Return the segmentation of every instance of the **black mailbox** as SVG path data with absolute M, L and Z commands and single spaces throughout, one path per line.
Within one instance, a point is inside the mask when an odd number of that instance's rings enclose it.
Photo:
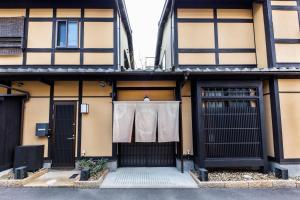
M 41 137 L 47 136 L 48 135 L 49 125 L 48 123 L 37 123 L 36 126 L 36 136 Z

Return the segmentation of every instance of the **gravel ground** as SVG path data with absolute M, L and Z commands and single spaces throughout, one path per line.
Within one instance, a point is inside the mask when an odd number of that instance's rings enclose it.
M 4 175 L 0 177 L 0 180 L 14 180 L 14 173 L 13 172 L 9 172 L 9 173 Z M 28 177 L 32 175 L 33 174 L 35 173 L 32 172 L 28 172 Z
M 250 171 L 228 170 L 216 170 L 214 171 L 209 171 L 208 175 L 209 179 L 209 181 L 249 181 L 254 180 L 252 181 L 261 180 L 276 180 L 279 178 L 276 178 L 274 174 L 271 172 L 268 174 L 264 174 L 257 171 Z
M 91 177 L 90 177 L 89 181 L 95 181 L 99 179 L 103 174 L 105 170 L 100 172 L 99 172 L 95 175 Z
M 300 176 L 296 177 L 290 177 L 290 179 L 298 181 L 300 181 Z

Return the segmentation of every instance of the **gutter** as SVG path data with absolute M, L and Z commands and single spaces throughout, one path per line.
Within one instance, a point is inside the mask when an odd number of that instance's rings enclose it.
M 132 31 L 128 15 L 126 5 L 124 1 L 125 0 L 115 0 L 115 3 L 119 12 L 121 17 L 121 21 L 123 22 L 127 36 L 129 48 L 130 56 L 131 56 L 131 60 L 134 64 L 134 56 L 133 46 Z

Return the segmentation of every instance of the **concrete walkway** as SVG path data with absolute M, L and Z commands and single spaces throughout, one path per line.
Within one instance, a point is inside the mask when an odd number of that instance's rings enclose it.
M 300 194 L 300 189 L 280 189 L 276 190 L 266 189 L 91 189 L 93 190 L 85 189 L 55 188 L 0 188 L 0 200 L 299 200 Z
M 50 170 L 49 172 L 36 179 L 35 179 L 31 182 L 28 184 L 24 186 L 27 187 L 70 187 L 74 186 L 74 182 L 79 179 L 79 173 L 80 175 L 79 171 L 73 170 L 67 170 L 69 171 L 61 170 Z M 75 174 L 78 174 L 75 178 L 70 178 L 70 177 Z
M 103 188 L 197 188 L 197 185 L 189 174 L 188 172 L 182 173 L 175 168 L 118 168 L 116 172 L 111 172 L 109 173 L 100 187 Z

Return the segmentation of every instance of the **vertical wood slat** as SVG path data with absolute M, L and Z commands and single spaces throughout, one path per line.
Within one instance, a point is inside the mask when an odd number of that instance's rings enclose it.
M 175 143 L 123 143 L 118 145 L 120 149 L 119 154 L 119 161 L 120 167 L 171 167 L 175 166 Z
M 202 107 L 204 115 L 204 128 L 206 155 L 207 158 L 241 158 L 245 157 L 262 158 L 262 141 L 260 140 L 261 132 L 259 120 L 259 108 L 256 106 L 252 107 L 251 100 L 247 99 L 251 94 L 250 90 L 249 88 L 239 89 L 232 89 L 216 88 L 213 91 L 211 88 L 207 88 L 203 95 L 218 97 L 220 98 L 212 100 L 207 99 L 203 100 L 205 106 Z M 245 97 L 245 99 L 234 99 L 230 100 L 223 98 L 228 95 L 233 96 Z M 257 101 L 254 103 L 257 105 Z

